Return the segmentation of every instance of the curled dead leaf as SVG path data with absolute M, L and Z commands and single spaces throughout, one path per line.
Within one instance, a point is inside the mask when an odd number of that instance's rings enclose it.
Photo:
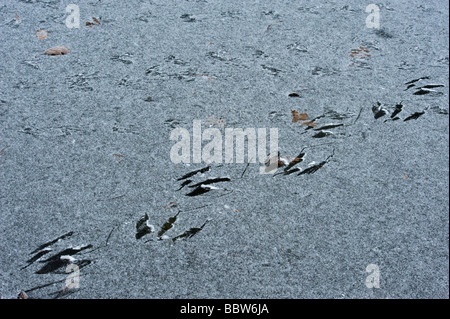
M 41 40 L 42 40 L 46 38 L 48 34 L 48 31 L 46 30 L 40 30 L 36 31 L 36 35 L 40 41 Z
M 364 47 L 361 46 L 357 49 L 351 49 L 350 54 L 351 57 L 354 58 L 364 59 L 365 57 L 369 57 L 372 55 L 368 54 L 370 51 L 370 50 Z
M 99 20 L 96 18 L 94 17 L 92 18 L 95 23 L 88 21 L 84 24 L 87 26 L 92 26 L 96 24 L 99 25 L 101 24 Z
M 297 122 L 298 121 L 303 121 L 308 119 L 308 114 L 306 113 L 300 113 L 300 115 L 297 111 L 293 110 L 292 109 L 291 113 L 293 117 L 292 122 L 293 123 Z
M 45 51 L 45 54 L 50 55 L 64 55 L 68 53 L 69 53 L 70 50 L 67 47 L 63 46 L 55 46 Z
M 25 293 L 26 292 L 22 290 L 19 294 L 18 297 L 18 299 L 29 299 L 29 296 Z
M 169 209 L 167 208 L 177 207 L 177 204 L 174 202 L 170 202 L 169 204 L 164 207 L 164 208 Z
M 290 157 L 286 157 L 287 165 L 287 166 L 285 169 L 285 171 L 287 171 L 291 169 L 294 166 L 299 163 L 303 161 L 306 154 L 306 153 L 303 152 L 303 149 L 300 153 L 300 154 L 293 158 L 289 156 Z
M 304 121 L 300 124 L 306 125 L 310 127 L 315 127 L 319 124 L 313 121 L 315 120 L 310 120 L 312 121 Z

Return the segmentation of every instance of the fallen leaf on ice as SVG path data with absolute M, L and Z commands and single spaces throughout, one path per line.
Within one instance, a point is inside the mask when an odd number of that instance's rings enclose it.
M 19 299 L 29 299 L 29 297 L 23 290 L 19 293 L 18 298 Z
M 48 34 L 48 31 L 47 30 L 43 31 L 45 30 L 38 30 L 37 32 L 36 30 L 36 35 L 40 41 L 41 40 L 42 40 L 46 38 Z
M 300 115 L 297 111 L 293 110 L 292 109 L 291 113 L 293 117 L 292 122 L 293 123 L 300 121 L 301 124 L 311 127 L 316 127 L 318 124 L 314 122 L 314 120 L 307 121 L 308 119 L 308 114 L 306 113 L 300 113 Z
M 372 55 L 368 54 L 370 51 L 370 50 L 364 47 L 361 46 L 357 49 L 351 49 L 350 54 L 350 55 L 352 58 L 355 57 L 360 59 L 364 59 L 365 57 L 369 57 Z
M 63 46 L 55 46 L 45 51 L 45 54 L 50 55 L 64 55 L 68 53 L 69 53 L 70 50 L 67 47 Z
M 99 25 L 101 24 L 99 20 L 96 18 L 94 17 L 92 18 L 95 23 L 88 21 L 84 24 L 87 26 L 92 26 L 96 24 Z
M 313 121 L 315 120 L 310 120 L 312 121 L 305 121 L 301 122 L 301 124 L 306 125 L 310 127 L 316 127 L 318 124 Z
M 303 161 L 306 154 L 306 153 L 302 152 L 304 151 L 302 150 L 299 155 L 297 155 L 294 159 L 288 158 L 288 162 L 289 160 L 287 167 L 286 166 L 285 171 L 289 170 L 290 169 L 297 164 Z
M 294 123 L 298 121 L 303 121 L 308 119 L 308 114 L 306 113 L 300 113 L 300 115 L 297 111 L 293 110 L 292 109 L 291 113 L 293 117 L 292 122 Z
M 169 204 L 164 207 L 164 208 L 168 209 L 169 208 L 175 207 L 178 205 L 174 202 L 170 202 Z

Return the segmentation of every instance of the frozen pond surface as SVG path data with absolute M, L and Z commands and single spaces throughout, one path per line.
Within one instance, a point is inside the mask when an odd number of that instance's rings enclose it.
M 365 6 L 359 1 L 273 1 L 251 5 L 240 1 L 159 1 L 76 1 L 80 11 L 80 28 L 68 28 L 65 23 L 67 1 L 45 0 L 0 1 L 1 57 L 0 80 L 0 298 L 16 298 L 22 289 L 33 298 L 449 298 L 449 155 L 449 24 L 448 1 L 380 1 L 380 29 L 367 28 Z M 301 158 L 296 165 L 280 167 L 276 174 L 260 174 L 259 164 L 251 163 L 172 163 L 170 132 L 181 127 L 192 133 L 194 120 L 201 120 L 203 129 L 213 127 L 224 133 L 226 128 L 278 128 L 280 155 Z M 366 287 L 366 266 L 376 264 L 380 273 L 380 289 Z M 79 289 L 64 289 L 68 266 L 80 270 Z M 61 57 L 44 55 L 45 50 L 62 44 L 71 50 Z

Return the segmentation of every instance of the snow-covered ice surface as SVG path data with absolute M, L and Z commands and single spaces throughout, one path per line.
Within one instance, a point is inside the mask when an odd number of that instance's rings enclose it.
M 449 1 L 378 1 L 380 11 L 380 29 L 366 28 L 366 4 L 359 1 L 156 1 L 75 1 L 80 10 L 80 29 L 65 26 L 67 1 L 45 0 L 1 0 L 0 5 L 0 261 L 0 298 L 16 298 L 21 290 L 35 298 L 449 298 L 449 115 Z M 193 120 L 201 120 L 204 128 L 278 128 L 280 155 L 295 157 L 304 149 L 305 158 L 286 173 L 281 167 L 276 175 L 260 174 L 259 164 L 211 163 L 209 168 L 181 180 L 183 176 L 208 164 L 173 164 L 170 157 L 172 129 L 182 126 L 192 132 Z M 368 264 L 378 265 L 381 287 L 371 289 L 366 286 Z M 58 45 L 69 47 L 70 53 L 60 56 L 43 55 L 45 50 Z M 147 213 L 151 231 L 137 237 L 137 223 Z M 67 276 L 79 273 L 79 288 L 65 289 Z M 294 111 L 308 114 L 308 120 L 294 120 Z

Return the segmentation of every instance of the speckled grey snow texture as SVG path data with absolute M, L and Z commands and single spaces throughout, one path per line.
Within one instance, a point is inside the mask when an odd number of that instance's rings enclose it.
M 70 29 L 65 26 L 67 0 L 4 0 L 0 2 L 0 220 L 0 298 L 15 298 L 21 290 L 36 298 L 449 298 L 449 116 L 449 12 L 448 1 L 378 1 L 380 9 L 380 29 L 366 28 L 365 2 L 357 1 L 142 1 L 76 1 L 80 8 L 81 29 Z M 306 146 L 305 161 L 294 166 L 305 170 L 313 160 L 317 165 L 335 153 L 315 174 L 260 175 L 258 164 L 212 164 L 209 171 L 194 176 L 192 184 L 214 177 L 229 177 L 231 181 L 212 184 L 218 188 L 198 196 L 184 196 L 194 188 L 181 187 L 180 177 L 207 164 L 175 164 L 170 161 L 170 133 L 174 127 L 185 127 L 192 133 L 193 120 L 203 120 L 203 126 L 221 127 L 220 117 L 228 128 L 278 128 L 280 154 L 295 156 Z M 67 275 L 64 262 L 51 263 L 51 257 L 70 247 L 93 245 L 72 255 L 80 267 L 80 287 L 61 294 Z M 291 110 L 306 113 L 320 125 L 345 123 L 324 135 L 299 122 L 292 123 Z M 380 288 L 368 289 L 365 284 L 368 264 L 376 264 L 380 271 Z M 136 240 L 136 223 L 147 213 L 155 232 Z M 53 250 L 26 266 L 41 245 L 70 232 L 74 233 L 47 247 Z M 61 56 L 42 55 L 46 49 L 57 45 L 66 45 L 71 53 Z M 156 240 L 163 223 L 181 211 L 163 240 Z M 190 229 L 199 227 L 208 219 L 212 220 L 191 238 L 172 239 Z M 378 101 L 390 113 L 375 120 L 372 108 Z M 442 84 L 429 94 L 414 95 L 418 86 Z M 397 102 L 403 105 L 398 121 L 389 120 Z M 40 29 L 49 31 L 48 37 L 40 41 L 35 33 Z M 411 114 L 424 111 L 420 118 L 403 121 Z M 85 26 L 94 17 L 99 18 L 101 25 Z M 426 76 L 409 89 L 405 83 Z M 300 97 L 287 96 L 295 91 Z

